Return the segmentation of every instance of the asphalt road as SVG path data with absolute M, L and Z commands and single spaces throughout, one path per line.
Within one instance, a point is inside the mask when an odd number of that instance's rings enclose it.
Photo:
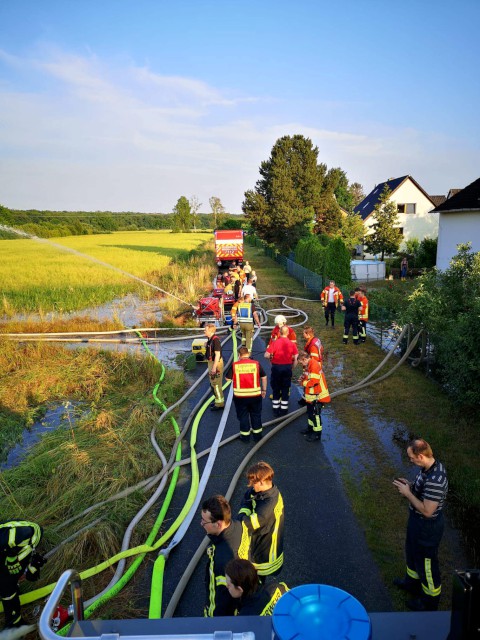
M 306 415 L 302 415 L 284 428 L 266 443 L 253 458 L 252 462 L 263 459 L 269 462 L 275 470 L 275 482 L 282 493 L 285 505 L 285 561 L 279 580 L 285 581 L 289 587 L 311 583 L 329 584 L 343 589 L 358 599 L 369 612 L 392 611 L 391 600 L 366 544 L 365 537 L 354 516 L 339 478 L 328 458 L 321 442 L 308 443 L 299 432 L 306 424 Z M 199 515 L 193 522 L 181 544 L 172 551 L 166 565 L 163 598 L 163 610 L 168 603 L 180 578 L 204 536 Z M 220 449 L 204 497 L 226 492 L 232 477 L 248 450 L 254 445 L 236 441 Z M 175 616 L 201 616 L 206 598 L 204 581 L 206 561 L 205 556 L 197 567 L 176 609 Z M 210 446 L 222 413 L 207 411 L 200 425 L 197 441 L 197 452 Z M 189 487 L 188 467 L 184 469 L 169 513 L 174 520 L 184 503 Z M 225 431 L 225 437 L 238 432 L 238 422 L 232 404 Z M 254 356 L 261 361 L 267 372 L 271 365 L 262 358 L 266 343 L 257 338 L 254 345 Z M 231 501 L 233 513 L 237 512 L 246 484 L 245 478 L 237 487 Z M 274 418 L 268 394 L 263 406 L 264 423 Z M 297 409 L 298 392 L 294 388 L 290 401 L 290 411 Z M 197 398 L 209 387 L 206 380 L 198 392 Z M 197 364 L 197 373 L 201 373 L 206 364 Z M 328 430 L 328 419 L 324 417 L 324 430 Z M 228 360 L 229 350 L 224 349 L 224 358 Z M 184 456 L 188 456 L 188 447 L 186 443 Z M 205 458 L 199 463 L 202 471 Z M 191 407 L 197 401 L 192 398 Z M 188 406 L 183 413 L 188 415 Z

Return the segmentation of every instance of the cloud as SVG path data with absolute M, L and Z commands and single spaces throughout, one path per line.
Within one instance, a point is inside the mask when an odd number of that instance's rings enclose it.
M 163 74 L 125 59 L 102 59 L 90 52 L 83 56 L 44 45 L 28 57 L 21 58 L 0 50 L 0 61 L 8 71 L 0 88 L 0 151 L 2 204 L 16 208 L 163 211 L 171 210 L 180 195 L 197 195 L 204 204 L 212 194 L 219 196 L 228 210 L 239 212 L 244 191 L 255 186 L 260 163 L 268 157 L 275 140 L 285 135 L 301 134 L 310 138 L 319 149 L 319 161 L 345 169 L 351 181 L 362 182 L 367 192 L 376 183 L 395 175 L 412 174 L 428 192 L 443 193 L 454 183 L 463 184 L 466 180 L 454 180 L 444 189 L 439 179 L 449 172 L 445 162 L 445 148 L 457 175 L 478 165 L 478 151 L 442 135 L 378 125 L 374 121 L 348 131 L 329 120 L 330 127 L 316 127 L 320 118 L 314 104 L 298 118 L 295 100 L 245 95 L 213 86 L 199 79 Z

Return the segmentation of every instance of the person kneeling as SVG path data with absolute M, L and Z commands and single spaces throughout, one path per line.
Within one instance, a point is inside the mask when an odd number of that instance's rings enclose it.
M 272 614 L 275 605 L 282 595 L 289 590 L 285 583 L 272 582 L 262 586 L 259 581 L 258 575 L 256 569 L 250 561 L 243 559 L 236 558 L 228 562 L 225 569 L 226 585 L 231 597 L 238 601 L 237 608 L 237 615 L 248 616 L 268 616 Z

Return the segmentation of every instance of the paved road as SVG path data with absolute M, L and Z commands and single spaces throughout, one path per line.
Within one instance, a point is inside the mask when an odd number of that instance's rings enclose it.
M 282 492 L 285 504 L 285 562 L 280 578 L 291 587 L 308 583 L 321 583 L 333 585 L 346 590 L 361 601 L 368 611 L 392 611 L 390 598 L 366 544 L 365 537 L 352 512 L 340 480 L 326 455 L 321 442 L 307 443 L 298 431 L 305 426 L 306 416 L 301 416 L 266 443 L 252 461 L 264 459 L 272 465 L 275 471 L 275 481 Z M 193 554 L 204 537 L 198 516 L 193 523 L 181 544 L 171 554 L 166 567 L 163 602 L 165 609 L 178 582 Z M 205 497 L 217 493 L 225 493 L 238 466 L 251 446 L 237 440 L 220 449 L 213 473 L 208 483 Z M 197 616 L 202 614 L 205 597 L 204 577 L 206 562 L 205 557 L 199 564 L 175 612 L 175 616 Z M 221 416 L 220 412 L 207 412 L 201 423 L 198 436 L 197 452 L 210 445 Z M 171 510 L 172 519 L 177 515 L 188 493 L 189 481 L 184 472 L 183 480 L 179 483 Z M 225 431 L 226 436 L 238 432 L 238 422 L 232 405 Z M 261 360 L 266 370 L 270 368 L 262 356 L 265 346 L 263 340 L 257 339 L 254 345 L 254 356 Z M 235 513 L 246 486 L 246 480 L 237 487 L 231 502 Z M 264 423 L 273 418 L 269 398 L 264 401 Z M 298 409 L 296 390 L 290 400 L 291 410 Z M 197 370 L 200 374 L 204 365 L 197 365 Z M 200 392 L 209 386 L 206 381 Z M 226 349 L 224 353 L 225 360 L 229 354 Z M 199 465 L 203 469 L 204 459 Z

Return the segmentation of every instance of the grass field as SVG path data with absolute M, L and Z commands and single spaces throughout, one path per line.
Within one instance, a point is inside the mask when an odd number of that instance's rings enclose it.
M 26 239 L 0 241 L 1 261 L 0 267 L 1 285 L 0 313 L 7 317 L 20 313 L 69 312 L 105 303 L 124 293 L 140 290 L 143 298 L 154 294 L 153 290 L 122 274 L 80 255 L 61 250 L 60 246 L 80 252 L 150 282 L 154 279 L 159 287 L 172 259 L 186 258 L 191 250 L 196 249 L 212 238 L 211 234 L 203 233 L 176 234 L 166 231 L 145 231 L 141 232 L 118 232 L 110 234 L 61 238 L 42 242 Z
M 434 453 L 446 466 L 450 483 L 447 514 L 453 526 L 461 532 L 464 547 L 474 567 L 480 556 L 480 543 L 478 524 L 480 520 L 480 488 L 478 477 L 480 450 L 476 417 L 458 412 L 441 387 L 418 370 L 404 364 L 391 377 L 360 392 L 343 395 L 333 400 L 330 409 L 349 437 L 359 447 L 336 461 L 354 512 L 364 530 L 368 544 L 390 591 L 396 609 L 403 609 L 404 596 L 392 586 L 392 579 L 404 573 L 404 557 L 403 550 L 407 511 L 406 503 L 392 490 L 392 478 L 401 470 L 395 467 L 382 439 L 378 425 L 393 423 L 399 427 L 398 445 L 403 454 L 406 447 L 405 437 L 425 437 L 432 445 Z M 286 302 L 295 306 L 299 306 L 309 314 L 309 323 L 313 325 L 325 348 L 324 370 L 330 392 L 345 388 L 359 382 L 383 360 L 385 353 L 370 340 L 358 348 L 342 344 L 343 315 L 337 315 L 336 331 L 327 331 L 317 296 L 310 294 L 259 248 L 248 247 L 247 256 L 259 275 L 258 286 L 259 294 L 282 293 L 303 298 L 315 298 L 315 302 Z M 440 549 L 445 595 L 442 599 L 441 608 L 450 609 L 452 571 L 458 567 L 456 550 L 446 535 Z M 353 477 L 351 472 L 352 460 L 360 461 L 361 478 Z M 278 301 L 267 301 L 266 306 L 278 306 Z M 299 334 L 299 345 L 304 342 Z M 327 422 L 325 429 L 332 428 Z

